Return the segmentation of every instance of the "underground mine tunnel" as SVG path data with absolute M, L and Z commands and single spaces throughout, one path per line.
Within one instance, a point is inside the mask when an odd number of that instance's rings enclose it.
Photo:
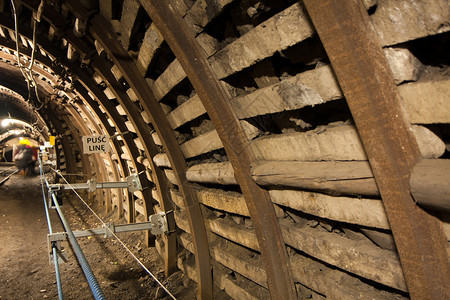
M 450 299 L 450 67 L 450 9 L 449 0 L 235 0 L 1 0 L 0 13 L 0 299 L 327 299 Z

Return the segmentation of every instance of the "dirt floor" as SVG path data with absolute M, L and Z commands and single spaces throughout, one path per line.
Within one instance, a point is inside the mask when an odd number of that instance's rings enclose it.
M 0 189 L 0 299 L 58 299 L 54 266 L 49 264 L 47 241 L 48 229 L 39 177 L 23 177 L 15 174 Z M 106 239 L 102 236 L 88 238 L 79 238 L 79 243 L 107 299 L 171 299 L 146 272 L 131 258 L 120 244 L 113 238 Z M 195 299 L 197 293 L 195 285 L 180 272 L 171 275 L 168 279 L 164 278 L 163 266 L 161 258 L 155 249 L 142 246 L 145 237 L 141 231 L 134 233 L 121 233 L 120 237 L 134 253 L 177 299 Z M 67 252 L 69 261 L 59 265 L 64 299 L 93 299 L 89 286 L 68 243 L 63 241 L 62 245 Z M 62 209 L 73 230 L 100 227 L 100 222 L 75 198 L 63 203 Z M 55 210 L 50 210 L 53 232 L 62 232 L 63 228 Z M 100 214 L 104 221 L 109 221 L 112 217 Z

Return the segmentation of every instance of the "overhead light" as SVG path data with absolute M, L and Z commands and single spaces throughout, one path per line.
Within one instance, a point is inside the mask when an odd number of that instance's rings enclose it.
M 1 122 L 2 127 L 7 127 L 12 124 L 20 125 L 30 127 L 32 126 L 26 122 L 20 120 L 9 118 L 5 118 L 7 119 L 3 119 Z
M 6 127 L 10 125 L 11 123 L 11 119 L 3 119 L 1 123 L 2 127 Z

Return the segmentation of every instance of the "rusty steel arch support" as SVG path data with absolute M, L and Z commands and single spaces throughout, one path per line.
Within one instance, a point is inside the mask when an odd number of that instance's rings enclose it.
M 100 134 L 105 132 L 111 136 L 116 132 L 110 127 L 105 118 L 102 118 L 102 111 L 98 110 L 99 115 L 93 115 L 91 111 L 88 110 L 86 104 L 80 99 L 74 101 L 74 103 L 82 113 L 84 113 L 93 127 L 96 133 Z M 113 166 L 116 164 L 112 159 L 110 154 L 108 158 L 110 164 L 114 179 L 114 181 L 120 181 L 121 179 L 127 177 L 122 174 L 120 174 L 118 168 Z M 114 139 L 113 142 L 113 150 L 115 154 L 118 158 L 118 165 L 122 168 L 123 161 L 120 157 L 120 152 L 117 150 L 120 149 L 118 142 Z M 122 208 L 122 203 L 124 199 L 123 189 L 117 189 L 119 218 L 124 215 L 119 212 Z M 110 208 L 114 209 L 114 205 Z M 79 97 L 83 97 L 80 94 Z
M 448 243 L 439 220 L 433 216 L 428 214 L 415 204 L 409 190 L 409 180 L 411 169 L 421 158 L 417 144 L 411 133 L 410 125 L 401 107 L 401 98 L 395 85 L 376 33 L 362 2 L 358 0 L 345 1 L 331 0 L 305 0 L 304 3 L 332 64 L 335 73 L 346 98 L 371 165 L 394 237 L 405 277 L 410 294 L 412 299 L 450 299 L 450 264 L 447 250 Z
M 142 118 L 136 106 L 123 89 L 122 85 L 117 81 L 105 63 L 100 57 L 94 57 L 91 62 L 92 67 L 99 73 L 101 73 L 103 77 L 128 116 L 129 116 L 133 126 L 136 130 L 139 137 L 143 144 L 144 149 L 148 156 L 150 168 L 152 172 L 152 177 L 157 188 L 157 191 L 161 200 L 160 204 L 162 209 L 166 214 L 168 226 L 170 232 L 176 229 L 174 214 L 168 212 L 173 211 L 173 206 L 171 201 L 168 181 L 163 171 L 154 164 L 153 157 L 159 153 L 158 148 L 154 142 L 150 132 L 148 130 L 148 126 Z M 162 235 L 165 245 L 164 249 L 165 271 L 167 277 L 177 269 L 176 261 L 176 236 L 173 232 L 168 235 Z
M 209 299 L 213 298 L 212 283 L 211 264 L 207 237 L 202 215 L 196 194 L 186 179 L 186 171 L 187 167 L 184 156 L 165 115 L 161 107 L 143 76 L 139 72 L 134 62 L 119 42 L 109 23 L 103 16 L 99 15 L 91 19 L 89 31 L 105 50 L 106 52 L 116 65 L 135 93 L 150 119 L 153 126 L 159 135 L 177 179 L 187 212 L 193 240 L 197 273 L 199 280 L 199 297 L 202 299 Z
M 79 68 L 74 68 L 75 73 L 78 77 L 81 83 L 83 83 L 86 87 L 96 98 L 96 99 L 102 106 L 113 122 L 117 130 L 121 133 L 127 149 L 131 156 L 133 165 L 137 172 L 140 173 L 145 170 L 144 166 L 137 162 L 137 158 L 139 154 L 134 142 L 128 134 L 125 133 L 129 131 L 128 130 L 117 111 L 110 101 L 106 97 L 102 90 Z M 141 174 L 139 178 L 143 187 L 143 191 L 144 201 L 151 201 L 152 197 L 148 179 Z M 129 222 L 135 222 L 135 209 L 133 195 L 129 195 L 129 199 L 128 203 L 129 205 L 127 218 Z M 126 165 L 125 163 L 125 168 L 129 168 Z
M 47 117 L 50 122 L 54 127 L 57 133 L 56 137 L 58 137 L 62 146 L 63 151 L 66 166 L 65 164 L 66 173 L 73 174 L 76 172 L 76 163 L 75 158 L 71 149 L 70 148 L 70 141 L 66 135 L 63 128 L 60 120 L 53 114 L 47 114 Z M 62 166 L 60 165 L 56 167 L 60 168 Z
M 112 137 L 115 133 L 114 129 L 110 126 L 106 118 L 103 113 L 99 108 L 98 103 L 93 100 L 90 96 L 87 89 L 79 82 L 75 82 L 74 86 L 77 91 L 83 99 L 83 104 L 89 106 L 96 115 L 105 129 L 107 133 Z M 124 160 L 121 158 L 122 150 L 117 140 L 115 138 L 113 141 L 113 146 L 115 150 L 120 168 L 122 173 L 122 178 L 126 178 L 129 175 L 128 168 Z M 123 203 L 119 201 L 118 214 L 119 218 L 123 216 Z M 130 193 L 126 192 L 124 198 L 121 200 L 129 201 Z M 124 193 L 119 193 L 122 195 Z
M 232 164 L 236 178 L 240 186 L 252 218 L 265 267 L 270 294 L 273 299 L 297 299 L 296 291 L 291 269 L 289 264 L 285 245 L 271 199 L 268 192 L 259 187 L 252 179 L 250 175 L 250 165 L 254 160 L 254 155 L 250 149 L 248 140 L 230 105 L 229 96 L 220 84 L 207 61 L 204 53 L 186 24 L 170 1 L 160 1 L 156 0 L 146 1 L 139 1 L 160 31 L 182 66 L 200 98 L 217 131 Z
M 64 122 L 70 130 L 72 136 L 80 151 L 81 161 L 83 170 L 86 171 L 88 176 L 90 177 L 92 173 L 92 169 L 88 158 L 82 155 L 82 140 L 80 132 L 83 132 L 85 129 L 85 125 L 83 122 L 81 125 L 77 117 L 78 116 L 74 116 L 70 109 L 70 104 L 66 108 L 68 112 L 68 115 L 62 115 L 61 117 Z
M 89 172 L 88 174 L 89 180 L 94 174 L 99 176 L 99 181 L 108 181 L 107 170 L 98 155 L 93 155 L 89 157 L 81 152 L 80 153 L 83 165 L 83 169 Z M 72 130 L 75 134 L 74 133 L 75 138 L 79 144 L 80 149 L 83 148 L 81 135 L 92 135 L 92 134 L 87 126 L 83 121 L 81 117 L 75 109 L 69 103 L 66 107 L 71 115 L 72 121 Z M 111 208 L 109 200 L 111 198 L 111 192 L 110 188 L 105 190 L 101 192 L 105 201 L 105 205 L 107 213 Z M 94 165 L 94 169 L 100 171 L 95 173 L 94 173 L 90 164 L 91 160 Z M 88 167 L 84 167 L 87 163 Z

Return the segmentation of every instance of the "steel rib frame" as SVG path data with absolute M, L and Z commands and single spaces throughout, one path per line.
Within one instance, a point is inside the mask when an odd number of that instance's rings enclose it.
M 64 114 L 60 116 L 70 131 L 74 141 L 78 146 L 78 149 L 83 149 L 82 146 L 82 141 L 81 136 L 78 130 L 80 130 L 78 129 L 84 130 L 84 128 L 77 128 L 77 126 L 74 126 L 74 123 L 80 124 L 79 123 L 77 119 L 75 115 L 74 117 L 71 112 L 69 107 L 65 106 L 65 109 L 67 109 L 68 115 L 64 115 Z M 93 173 L 92 172 L 90 164 L 89 159 L 82 154 L 82 152 L 80 152 L 82 167 L 84 171 L 83 172 L 87 172 L 89 176 Z
M 56 137 L 59 137 L 63 150 L 65 162 L 65 167 L 66 173 L 71 174 L 77 173 L 76 172 L 76 161 L 72 151 L 69 147 L 70 143 L 68 139 L 62 126 L 62 121 L 57 118 L 52 114 L 47 114 L 47 117 L 50 122 L 55 128 L 55 129 L 58 134 Z M 61 165 L 57 167 L 60 167 L 57 169 L 61 169 Z M 80 151 L 81 153 L 81 149 L 77 149 Z
M 221 85 L 211 68 L 203 51 L 185 22 L 169 1 L 157 0 L 139 1 L 160 31 L 180 63 L 199 96 L 220 137 L 234 170 L 236 178 L 241 188 L 253 222 L 266 272 L 269 289 L 272 299 L 297 299 L 296 290 L 285 245 L 271 199 L 267 191 L 259 187 L 252 179 L 250 175 L 250 164 L 255 160 L 254 155 L 250 149 L 248 140 L 230 105 L 230 97 Z
M 91 60 L 91 65 L 97 72 L 101 73 L 122 107 L 125 111 L 137 132 L 138 136 L 143 143 L 144 149 L 148 156 L 150 168 L 152 172 L 152 177 L 157 188 L 157 192 L 160 198 L 160 204 L 162 209 L 166 214 L 169 232 L 175 231 L 176 227 L 174 214 L 170 213 L 174 208 L 170 199 L 169 183 L 163 171 L 154 164 L 153 158 L 159 151 L 148 129 L 148 124 L 144 122 L 136 106 L 129 97 L 120 84 L 113 75 L 110 70 L 102 60 L 102 58 L 97 56 Z M 165 271 L 165 275 L 168 276 L 175 271 L 177 267 L 176 260 L 176 236 L 173 232 L 167 235 L 162 235 L 165 245 L 164 249 Z
M 87 108 L 87 104 L 80 99 L 76 100 L 73 104 L 77 105 L 78 109 L 84 113 L 87 117 L 97 133 L 102 133 L 106 132 L 111 136 L 115 134 L 114 130 L 108 124 L 105 127 L 107 121 L 100 117 L 103 115 L 93 115 Z M 111 158 L 109 154 L 108 159 L 110 163 L 112 172 L 113 173 L 114 181 L 119 181 L 126 178 L 127 176 L 119 174 L 119 171 L 117 167 L 114 167 L 116 163 Z M 113 143 L 113 150 L 115 154 L 118 158 L 118 164 L 121 168 L 124 166 L 124 162 L 120 157 L 121 152 L 118 152 L 118 148 L 120 149 L 118 142 L 114 138 Z M 118 201 L 118 208 L 119 212 L 122 208 L 124 198 L 123 189 L 117 189 Z M 120 219 L 124 214 L 119 213 L 118 216 Z M 114 209 L 114 204 L 112 201 L 112 209 Z M 97 111 L 102 114 L 100 110 Z M 81 95 L 78 96 L 81 97 Z
M 102 15 L 97 15 L 90 22 L 89 31 L 100 44 L 119 69 L 126 80 L 135 93 L 144 109 L 148 115 L 154 128 L 158 134 L 167 154 L 175 175 L 179 184 L 178 186 L 183 197 L 193 238 L 196 266 L 199 283 L 199 298 L 204 299 L 209 299 L 213 298 L 211 265 L 207 235 L 199 202 L 193 189 L 188 182 L 186 178 L 187 165 L 184 156 L 167 119 L 161 107 L 149 86 L 126 51 L 118 41 L 116 36 L 107 20 Z
M 166 265 L 165 271 L 167 275 L 176 269 L 176 236 L 167 238 L 165 250 L 167 254 Z M 68 32 L 65 28 L 66 22 L 60 18 L 60 17 L 56 12 L 51 9 L 47 9 L 44 13 L 44 18 L 55 28 L 66 33 Z M 93 55 L 93 51 L 88 51 L 88 48 L 83 40 L 76 38 L 71 32 L 68 37 L 64 36 L 66 40 L 74 45 L 81 53 L 85 58 L 89 58 Z M 156 184 L 161 183 L 162 188 L 158 187 L 158 192 L 165 189 L 167 192 L 164 194 L 160 193 L 163 204 L 163 210 L 167 212 L 169 209 L 164 208 L 171 204 L 168 199 L 168 188 L 167 179 L 165 184 L 166 188 L 162 186 L 164 178 L 160 169 L 156 168 L 154 169 L 161 174 L 155 176 L 160 178 Z M 149 190 L 143 192 L 144 198 L 144 208 L 146 213 L 146 217 L 148 217 L 151 203 L 148 198 L 153 199 L 150 188 Z M 137 163 L 135 155 L 133 155 L 133 163 L 140 174 L 139 177 L 144 186 L 148 179 L 145 174 L 143 174 L 139 163 Z M 168 218 L 169 224 L 169 228 L 174 228 L 175 226 L 173 215 L 169 215 Z M 32 5 L 28 0 L 27 8 L 36 10 L 37 7 Z M 147 231 L 147 245 L 149 240 L 153 240 L 153 236 L 150 237 Z M 132 217 L 129 211 L 129 220 L 134 220 L 134 213 Z M 156 145 L 152 151 L 156 153 Z M 149 163 L 155 167 L 152 160 Z M 128 148 L 131 155 L 132 152 L 130 148 Z M 149 140 L 147 139 L 147 145 Z M 134 205 L 132 209 L 134 211 Z M 70 3 L 68 6 L 71 7 Z
M 104 128 L 109 135 L 112 136 L 116 133 L 114 129 L 110 126 L 106 118 L 103 113 L 99 108 L 98 103 L 93 100 L 90 96 L 87 89 L 79 82 L 75 82 L 74 86 L 76 90 L 80 95 L 83 99 L 83 104 L 89 106 L 99 119 Z M 120 167 L 122 174 L 122 179 L 124 179 L 130 175 L 128 171 L 128 167 L 125 161 L 121 158 L 122 150 L 119 143 L 117 139 L 113 139 L 113 146 L 115 150 L 117 156 L 118 164 Z M 118 216 L 119 218 L 123 216 L 123 202 L 120 202 L 118 209 L 119 209 Z M 128 204 L 130 194 L 127 190 L 124 197 L 124 193 L 120 193 L 124 198 L 121 200 L 125 200 Z
M 43 41 L 38 35 L 36 38 L 38 47 L 42 47 L 42 41 L 47 52 L 51 53 L 54 57 L 61 57 L 62 53 L 59 53 L 53 45 L 49 45 L 45 38 Z M 57 67 L 51 66 L 52 62 L 48 58 L 43 56 L 36 50 L 35 57 L 36 61 L 38 61 L 42 64 L 46 65 L 50 69 L 51 69 L 57 73 L 62 71 Z M 2 46 L 5 46 L 15 51 L 15 45 L 11 44 L 11 42 L 6 40 L 2 37 L 0 37 Z M 21 54 L 30 56 L 31 51 L 27 48 L 20 47 Z M 26 31 L 22 31 L 21 34 L 29 39 L 30 32 Z M 3 27 L 9 28 L 8 24 L 1 23 Z M 64 61 L 66 65 L 70 63 L 63 58 L 63 63 Z M 57 160 L 59 163 L 59 153 L 57 156 Z M 63 22 L 56 22 L 60 25 Z M 69 172 L 74 174 L 75 168 L 74 171 Z M 52 15 L 57 16 L 60 18 L 57 14 Z M 50 21 L 50 17 L 46 19 Z M 39 73 L 38 70 L 33 70 L 35 71 Z M 104 174 L 100 174 L 101 176 Z M 108 193 L 111 191 L 107 191 Z
M 435 217 L 427 213 L 414 203 L 409 188 L 409 180 L 411 169 L 421 158 L 417 144 L 411 133 L 410 124 L 407 120 L 401 107 L 401 99 L 387 63 L 376 33 L 362 2 L 355 0 L 348 1 L 328 0 L 305 0 L 304 3 L 327 53 L 351 111 L 370 162 L 392 230 L 410 295 L 414 299 L 450 299 L 450 267 L 447 249 L 447 240 L 439 220 Z
M 83 149 L 81 135 L 92 135 L 92 133 L 84 122 L 83 122 L 81 117 L 72 105 L 67 103 L 66 107 L 69 112 L 72 119 L 73 119 L 72 123 L 77 126 L 71 126 L 75 139 L 79 145 L 79 149 Z M 93 174 L 90 162 L 94 163 L 94 170 L 99 170 L 99 174 L 94 174 L 98 176 L 98 180 L 103 181 L 108 181 L 108 173 L 103 163 L 101 163 L 101 158 L 97 155 L 92 155 L 88 156 L 82 153 L 80 153 L 83 165 L 84 174 L 87 170 L 89 173 L 89 178 L 91 178 Z M 106 189 L 105 191 L 101 191 L 103 200 L 105 201 L 105 206 L 107 213 L 111 208 L 110 202 L 111 196 L 111 189 Z M 87 160 L 87 166 L 85 165 Z
M 151 190 L 149 180 L 143 172 L 145 172 L 145 167 L 136 160 L 139 154 L 134 142 L 131 138 L 127 128 L 123 122 L 121 117 L 114 106 L 113 106 L 111 101 L 109 101 L 103 91 L 94 83 L 90 77 L 77 67 L 75 70 L 79 79 L 85 86 L 96 98 L 113 122 L 116 128 L 121 134 L 126 147 L 131 157 L 133 166 L 140 175 L 139 176 L 143 189 L 144 205 L 149 203 L 151 204 L 153 198 L 151 194 Z M 130 206 L 128 210 L 128 220 L 130 223 L 135 222 L 135 207 L 133 197 L 131 194 L 128 202 Z M 154 238 L 147 235 L 147 236 L 147 245 Z

